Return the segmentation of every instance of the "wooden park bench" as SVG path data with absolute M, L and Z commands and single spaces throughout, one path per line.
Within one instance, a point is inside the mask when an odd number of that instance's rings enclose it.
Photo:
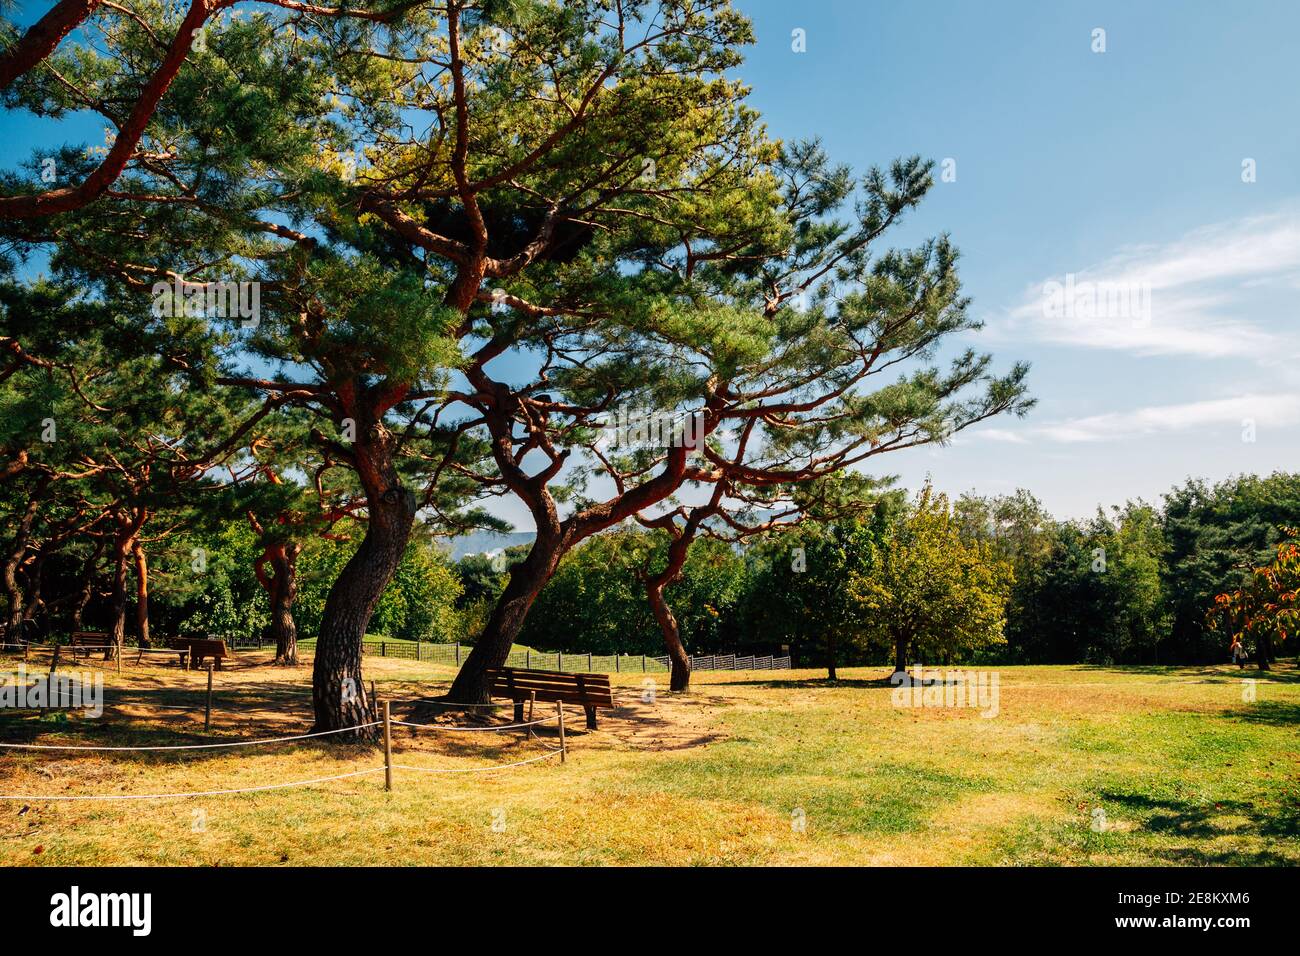
M 183 637 L 174 639 L 170 643 L 174 651 L 184 650 L 188 651 L 190 668 L 195 669 L 201 666 L 205 658 L 211 658 L 217 670 L 221 670 L 223 660 L 234 657 L 224 639 Z
M 74 660 L 78 655 L 78 650 L 84 651 L 87 659 L 93 651 L 102 650 L 106 661 L 110 658 L 115 650 L 115 645 L 108 632 L 82 631 L 73 631 L 70 636 L 70 644 Z
M 503 667 L 488 670 L 492 696 L 509 698 L 515 702 L 514 717 L 516 723 L 523 723 L 524 703 L 530 700 L 577 704 L 585 710 L 588 729 L 597 729 L 596 707 L 613 708 L 613 703 L 609 676 L 604 674 L 572 673 Z

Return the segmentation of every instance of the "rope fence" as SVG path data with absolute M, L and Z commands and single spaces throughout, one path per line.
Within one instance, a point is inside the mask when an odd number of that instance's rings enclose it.
M 562 704 L 556 702 L 556 715 L 522 723 L 479 727 L 463 727 L 434 724 L 424 724 L 395 720 L 391 716 L 391 702 L 385 699 L 382 703 L 382 720 L 326 731 L 275 738 L 200 744 L 145 746 L 85 746 L 24 744 L 0 742 L 0 747 L 12 750 L 60 752 L 75 751 L 154 752 L 203 750 L 287 743 L 377 727 L 383 727 L 384 765 L 334 775 L 298 781 L 241 788 L 150 794 L 58 795 L 0 794 L 2 801 L 101 801 L 167 799 L 241 794 L 299 787 L 383 772 L 386 792 L 393 789 L 393 769 L 401 769 L 419 773 L 483 773 L 515 768 L 559 755 L 562 764 L 568 757 Z M 529 739 L 534 739 L 531 727 L 553 721 L 558 721 L 560 746 L 554 749 L 546 744 L 547 753 L 509 763 L 467 768 L 430 768 L 393 763 L 392 726 L 396 725 L 440 732 L 503 732 L 526 728 Z

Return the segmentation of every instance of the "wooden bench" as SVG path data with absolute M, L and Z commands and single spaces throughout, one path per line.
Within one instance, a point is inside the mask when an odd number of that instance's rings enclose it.
M 509 698 L 515 702 L 514 717 L 516 723 L 524 722 L 523 704 L 531 699 L 547 702 L 573 703 L 584 708 L 589 729 L 597 729 L 596 707 L 613 708 L 613 703 L 609 676 L 604 674 L 572 673 L 503 667 L 488 670 L 492 696 Z
M 177 638 L 169 642 L 174 651 L 184 650 L 188 652 L 190 669 L 195 669 L 201 666 L 205 658 L 211 658 L 217 670 L 221 670 L 223 661 L 234 656 L 223 639 L 203 638 Z
M 80 631 L 73 631 L 70 636 L 70 644 L 74 660 L 78 655 L 78 650 L 84 650 L 87 659 L 94 650 L 103 650 L 105 660 L 109 660 L 116 648 L 108 632 Z

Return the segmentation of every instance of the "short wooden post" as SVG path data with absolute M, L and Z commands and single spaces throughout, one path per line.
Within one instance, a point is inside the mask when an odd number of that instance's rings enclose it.
M 647 671 L 647 658 L 644 653 L 642 656 L 642 667 L 643 673 Z
M 562 652 L 557 652 L 557 671 L 563 671 L 562 658 Z
M 536 700 L 536 691 L 530 691 L 530 696 L 527 717 L 527 723 L 531 724 L 526 729 L 526 735 L 531 738 L 534 734 L 534 729 L 531 725 L 534 718 L 534 711 Z
M 460 645 L 458 641 L 455 644 L 455 661 L 458 667 L 460 663 Z
M 620 655 L 616 654 L 614 658 L 615 666 L 615 670 L 617 674 L 620 670 Z
M 588 654 L 588 672 L 592 672 L 592 654 L 590 651 Z
M 384 699 L 382 703 L 383 723 L 383 738 L 385 769 L 385 791 L 392 791 L 391 727 L 390 701 Z
M 381 641 L 381 657 L 386 657 L 386 642 Z
M 206 666 L 207 674 L 207 690 L 205 710 L 205 724 L 204 729 L 206 733 L 210 730 L 210 723 L 212 706 L 213 684 L 213 666 L 212 662 L 208 662 Z
M 417 637 L 416 646 L 416 659 L 418 663 L 421 659 L 421 642 Z
M 525 655 L 525 664 L 526 668 L 531 668 L 531 653 L 529 648 L 526 648 Z
M 558 720 L 561 760 L 562 764 L 566 761 L 567 753 L 567 748 L 565 730 L 564 715 L 561 702 L 557 701 L 556 704 Z

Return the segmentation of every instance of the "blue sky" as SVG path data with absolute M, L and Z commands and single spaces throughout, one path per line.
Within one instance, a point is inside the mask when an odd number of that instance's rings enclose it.
M 1028 487 L 1059 517 L 1084 517 L 1099 505 L 1158 495 L 1190 475 L 1215 479 L 1236 473 L 1300 469 L 1300 130 L 1294 100 L 1300 88 L 1300 4 L 1285 2 L 991 3 L 860 0 L 736 0 L 754 21 L 758 39 L 739 71 L 773 135 L 788 139 L 820 137 L 833 158 L 859 169 L 913 153 L 955 163 L 956 181 L 938 182 L 924 205 L 890 239 L 901 246 L 947 231 L 963 252 L 962 273 L 974 314 L 988 324 L 970 343 L 993 352 L 1001 369 L 1020 358 L 1033 362 L 1029 386 L 1040 403 L 1025 420 L 993 421 L 962 434 L 950 446 L 886 455 L 880 467 L 914 488 L 929 475 L 941 491 L 999 493 Z M 1142 317 L 1046 314 L 1044 284 L 1114 281 L 1150 297 Z M 23 115 L 1 115 L 10 165 L 47 142 L 52 129 Z M 68 124 L 56 138 L 99 142 L 97 125 Z M 503 514 L 530 529 L 522 509 L 505 504 Z M 1244 160 L 1254 160 L 1255 182 L 1242 182 Z M 806 52 L 791 49 L 795 29 L 804 31 Z M 1105 30 L 1105 53 L 1093 52 L 1096 29 Z
M 791 2 L 742 0 L 738 6 L 753 18 L 758 40 L 741 71 L 772 133 L 787 138 L 820 137 L 834 158 L 861 167 L 911 153 L 955 161 L 956 181 L 939 183 L 896 239 L 903 244 L 946 230 L 962 251 L 963 282 L 986 329 L 972 339 L 1004 364 L 1018 358 L 1032 361 L 1031 389 L 1040 402 L 1025 420 L 988 423 L 960 436 L 951 446 L 890 455 L 881 465 L 913 488 L 929 474 L 940 489 L 997 493 L 1027 486 L 1060 516 L 1084 516 L 1099 505 L 1158 495 L 1190 475 L 1216 479 L 1235 473 L 1300 469 L 1300 130 L 1295 100 L 1300 88 L 1300 4 L 1138 3 Z M 1078 282 L 1115 281 L 1150 295 L 1146 318 L 1049 317 L 1043 313 L 1044 284 L 1072 273 Z M 794 29 L 806 31 L 806 53 L 791 50 Z M 1105 29 L 1105 53 L 1092 52 L 1096 28 Z M 1255 160 L 1255 182 L 1242 182 L 1245 159 Z

